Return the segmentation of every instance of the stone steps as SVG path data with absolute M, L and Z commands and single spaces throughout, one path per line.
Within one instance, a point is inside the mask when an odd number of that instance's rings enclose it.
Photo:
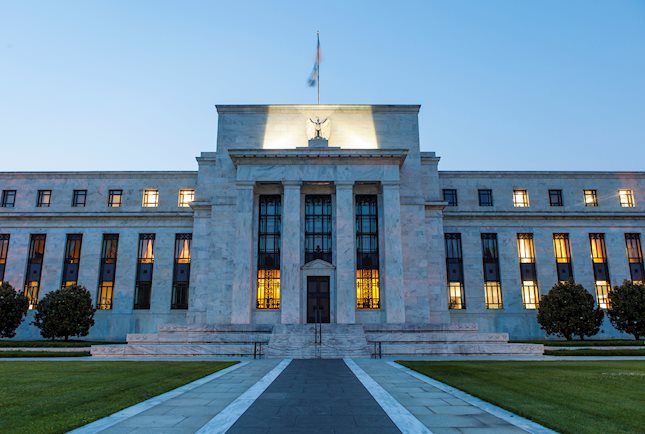
M 267 350 L 267 357 L 317 358 L 370 357 L 369 349 L 362 325 L 351 325 L 339 324 L 321 324 L 321 342 L 316 344 L 315 326 L 311 324 L 295 324 L 291 325 L 275 325 Z

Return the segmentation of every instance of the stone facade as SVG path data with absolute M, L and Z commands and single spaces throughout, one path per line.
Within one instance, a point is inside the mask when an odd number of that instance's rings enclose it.
M 523 307 L 516 233 L 533 233 L 539 292 L 545 293 L 557 280 L 551 234 L 564 232 L 570 235 L 574 277 L 592 292 L 594 288 L 588 233 L 604 233 L 612 285 L 630 278 L 624 233 L 637 233 L 643 238 L 645 210 L 643 203 L 645 173 L 566 172 L 439 172 L 439 156 L 419 150 L 418 106 L 290 105 L 286 106 L 218 106 L 219 122 L 216 152 L 203 152 L 197 159 L 197 172 L 102 172 L 0 173 L 0 190 L 16 190 L 15 207 L 0 207 L 0 234 L 10 234 L 4 279 L 20 289 L 24 287 L 30 234 L 47 234 L 39 297 L 60 286 L 66 234 L 83 233 L 78 282 L 96 295 L 103 233 L 119 233 L 118 257 L 112 310 L 98 310 L 91 339 L 124 339 L 127 333 L 153 333 L 162 325 L 254 324 L 262 325 L 307 323 L 307 282 L 310 275 L 329 278 L 329 315 L 331 323 L 372 325 L 379 324 L 476 324 L 483 333 L 509 333 L 512 339 L 543 336 L 535 320 L 535 310 Z M 380 308 L 356 309 L 356 244 L 355 197 L 364 193 L 378 196 L 378 247 Z M 281 196 L 280 309 L 256 308 L 258 263 L 259 201 L 262 195 Z M 318 259 L 305 263 L 305 202 L 307 195 L 330 195 L 332 207 L 331 262 Z M 481 232 L 498 234 L 503 309 L 485 309 L 481 241 Z M 187 309 L 170 309 L 176 233 L 192 233 L 189 298 Z M 150 309 L 133 309 L 139 233 L 155 233 L 153 276 Z M 460 233 L 462 242 L 465 309 L 449 309 L 444 237 L 446 233 Z M 527 189 L 531 206 L 519 209 L 513 205 L 513 189 Z M 158 207 L 142 208 L 143 189 L 159 189 Z M 19 330 L 19 338 L 37 338 L 32 311 Z M 114 209 L 107 206 L 109 189 L 123 189 L 123 206 Z M 180 189 L 195 189 L 195 199 L 188 208 L 177 207 Z M 636 202 L 627 209 L 619 205 L 618 189 L 631 189 Z M 36 190 L 52 190 L 51 207 L 36 207 Z M 586 207 L 583 200 L 583 189 L 597 189 L 598 207 Z M 74 189 L 88 190 L 85 207 L 71 207 Z M 478 206 L 478 189 L 492 189 L 493 206 Z M 550 207 L 548 189 L 562 189 L 563 207 Z M 457 190 L 457 206 L 447 206 L 442 194 L 443 189 Z M 321 120 L 321 140 L 309 141 L 316 135 L 314 120 Z M 605 336 L 619 335 L 608 323 L 601 332 Z

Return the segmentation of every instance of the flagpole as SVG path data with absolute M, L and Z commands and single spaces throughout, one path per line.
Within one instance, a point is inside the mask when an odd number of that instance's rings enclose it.
M 319 31 L 317 31 L 317 55 L 318 67 L 317 88 L 317 103 L 319 106 L 320 102 L 320 52 Z

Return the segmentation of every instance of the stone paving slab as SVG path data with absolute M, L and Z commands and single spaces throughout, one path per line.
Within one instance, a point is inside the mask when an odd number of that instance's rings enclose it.
M 236 398 L 257 382 L 281 361 L 277 360 L 269 360 L 253 361 L 239 368 L 205 384 L 129 418 L 100 432 L 116 434 L 135 433 L 179 433 L 183 434 L 195 432 L 226 407 Z

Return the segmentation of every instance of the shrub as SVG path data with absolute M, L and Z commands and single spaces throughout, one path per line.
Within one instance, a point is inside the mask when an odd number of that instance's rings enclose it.
M 592 336 L 598 333 L 605 313 L 599 307 L 595 307 L 594 297 L 581 285 L 570 282 L 556 284 L 549 292 L 541 298 L 538 311 L 537 320 L 541 327 L 547 334 L 564 336 L 568 341 L 576 334 L 583 341 L 585 336 Z
M 612 324 L 617 330 L 628 333 L 634 336 L 636 340 L 645 335 L 645 286 L 642 284 L 638 284 L 625 280 L 621 286 L 616 286 L 613 290 L 609 292 L 609 298 L 610 306 L 608 310 L 608 315 Z
M 15 336 L 16 330 L 21 323 L 28 310 L 28 299 L 22 294 L 18 292 L 7 282 L 3 282 L 0 286 L 0 337 L 7 338 L 11 338 Z
M 62 338 L 68 340 L 69 336 L 86 336 L 94 323 L 93 317 L 95 310 L 92 305 L 92 299 L 88 290 L 81 286 L 74 285 L 47 293 L 38 304 L 34 323 L 40 330 L 42 336 L 49 339 Z

